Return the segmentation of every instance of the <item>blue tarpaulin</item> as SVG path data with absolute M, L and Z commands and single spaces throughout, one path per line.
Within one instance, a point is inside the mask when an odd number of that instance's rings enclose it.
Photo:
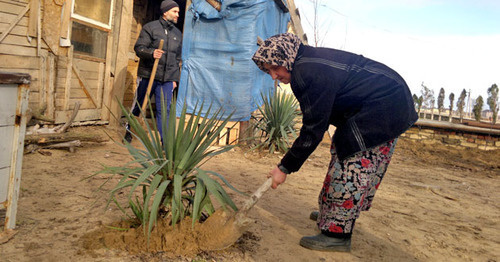
M 232 111 L 231 121 L 244 121 L 249 120 L 251 114 L 262 103 L 261 92 L 265 94 L 274 86 L 274 82 L 269 76 L 258 69 L 251 59 L 252 56 L 257 49 L 257 37 L 265 39 L 273 35 L 286 32 L 288 22 L 290 18 L 289 14 L 282 11 L 273 0 L 223 0 L 221 4 L 221 11 L 218 11 L 204 0 L 193 0 L 186 14 L 183 33 L 182 68 L 177 104 L 178 108 L 182 108 L 184 101 L 187 105 L 188 113 L 192 113 L 196 104 L 204 103 L 203 117 L 207 117 L 206 110 L 210 104 L 214 108 L 223 107 L 226 119 Z

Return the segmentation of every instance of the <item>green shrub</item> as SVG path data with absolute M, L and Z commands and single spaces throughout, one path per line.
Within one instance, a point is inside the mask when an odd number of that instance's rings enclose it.
M 299 113 L 298 110 L 298 102 L 292 95 L 288 95 L 277 90 L 273 93 L 271 89 L 267 95 L 261 94 L 263 101 L 263 105 L 258 108 L 261 115 L 255 119 L 256 121 L 252 126 L 254 130 L 261 134 L 256 138 L 257 142 L 253 149 L 260 149 L 269 150 L 270 154 L 276 152 L 274 151 L 285 152 L 288 150 L 290 143 L 289 136 L 292 135 L 295 139 L 297 136 L 296 130 L 294 126 L 296 124 L 295 120 Z
M 108 205 L 113 200 L 125 214 L 132 218 L 118 203 L 116 196 L 119 191 L 128 190 L 128 207 L 132 211 L 136 224 L 142 226 L 149 239 L 153 227 L 156 223 L 157 219 L 171 217 L 173 227 L 186 216 L 192 216 L 193 225 L 203 216 L 208 216 L 215 211 L 210 195 L 226 210 L 228 207 L 236 211 L 237 208 L 220 183 L 219 180 L 232 189 L 239 192 L 226 181 L 223 176 L 217 173 L 201 169 L 200 166 L 214 156 L 230 150 L 233 146 L 215 147 L 211 146 L 229 120 L 222 120 L 222 109 L 216 110 L 210 118 L 200 118 L 203 106 L 195 105 L 194 114 L 189 119 L 184 105 L 177 123 L 176 118 L 175 99 L 169 117 L 162 104 L 162 131 L 163 143 L 158 131 L 154 117 L 149 125 L 142 112 L 140 117 L 144 125 L 121 105 L 122 110 L 132 129 L 134 137 L 140 141 L 142 148 L 136 148 L 127 142 L 123 145 L 134 159 L 123 166 L 113 167 L 105 167 L 97 173 L 113 174 L 121 177 L 117 185 L 111 190 Z M 207 111 L 208 116 L 212 111 L 211 106 Z M 169 119 L 167 127 L 167 116 Z

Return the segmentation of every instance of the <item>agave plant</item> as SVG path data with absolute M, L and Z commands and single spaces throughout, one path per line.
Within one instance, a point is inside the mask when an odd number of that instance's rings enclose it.
M 276 150 L 280 152 L 286 152 L 288 149 L 290 144 L 289 137 L 291 134 L 295 139 L 297 136 L 296 131 L 294 126 L 296 122 L 295 120 L 298 115 L 298 102 L 292 95 L 288 95 L 283 92 L 270 90 L 267 95 L 261 94 L 263 105 L 258 108 L 261 116 L 257 118 L 255 124 L 253 124 L 254 130 L 260 131 L 261 136 L 257 138 L 257 143 L 252 149 L 268 149 L 270 153 L 274 153 Z
M 211 146 L 228 121 L 222 119 L 223 112 L 220 108 L 214 112 L 211 117 L 204 118 L 200 117 L 204 107 L 196 105 L 193 114 L 190 118 L 186 112 L 186 105 L 184 105 L 178 121 L 176 121 L 176 110 L 174 105 L 168 117 L 163 103 L 162 106 L 162 136 L 158 134 L 154 113 L 150 112 L 153 117 L 150 125 L 142 113 L 139 121 L 121 105 L 122 110 L 132 129 L 136 138 L 142 145 L 139 149 L 126 142 L 124 145 L 134 160 L 124 166 L 112 167 L 105 167 L 97 173 L 117 174 L 122 177 L 111 191 L 108 204 L 113 200 L 123 212 L 127 214 L 125 208 L 121 207 L 116 199 L 116 194 L 124 190 L 128 190 L 128 203 L 138 225 L 142 225 L 149 239 L 152 229 L 158 218 L 166 218 L 170 215 L 173 227 L 186 216 L 192 216 L 193 226 L 203 215 L 208 216 L 215 211 L 210 195 L 225 209 L 230 208 L 236 211 L 237 208 L 220 183 L 219 180 L 232 189 L 238 192 L 223 176 L 218 173 L 201 169 L 200 166 L 213 156 L 230 150 L 233 146 L 215 147 Z M 212 108 L 208 108 L 206 115 L 210 115 Z

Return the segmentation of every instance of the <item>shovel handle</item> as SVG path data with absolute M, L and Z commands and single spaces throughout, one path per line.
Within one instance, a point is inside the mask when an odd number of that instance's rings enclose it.
M 159 58 L 156 58 L 154 62 L 154 63 L 149 81 L 148 83 L 146 95 L 143 101 L 141 109 L 142 109 L 142 112 L 145 112 L 146 106 L 146 105 L 148 102 L 149 97 L 155 77 L 159 61 Z M 158 49 L 162 50 L 164 42 L 163 38 L 162 40 L 161 38 Z
M 272 183 L 272 178 L 268 178 L 252 195 L 245 203 L 239 212 L 241 212 L 243 213 L 247 211 L 255 205 L 256 203 L 269 188 L 271 187 Z

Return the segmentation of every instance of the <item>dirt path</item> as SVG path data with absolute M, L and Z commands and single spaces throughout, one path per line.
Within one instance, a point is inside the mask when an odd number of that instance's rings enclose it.
M 99 170 L 101 165 L 119 165 L 130 160 L 126 150 L 111 142 L 100 144 L 85 144 L 74 153 L 60 150 L 44 150 L 52 155 L 32 154 L 24 156 L 22 180 L 17 223 L 17 235 L 8 242 L 0 246 L 0 261 L 254 261 L 497 261 L 500 256 L 500 182 L 500 151 L 462 151 L 438 145 L 427 147 L 400 139 L 395 155 L 370 211 L 363 213 L 357 221 L 353 236 L 352 253 L 328 253 L 311 251 L 298 246 L 300 236 L 316 234 L 315 223 L 308 219 L 308 214 L 317 207 L 317 197 L 329 161 L 328 144 L 323 142 L 298 173 L 290 175 L 286 183 L 276 190 L 270 190 L 248 214 L 256 221 L 235 245 L 224 251 L 201 253 L 194 257 L 180 257 L 164 252 L 152 254 L 129 254 L 123 251 L 106 249 L 90 250 L 83 248 L 83 236 L 121 219 L 121 213 L 113 204 L 105 211 L 106 193 L 95 190 L 107 179 L 103 174 L 88 180 L 81 180 Z M 238 189 L 251 193 L 262 184 L 269 169 L 279 161 L 279 155 L 261 156 L 238 148 L 213 159 L 203 167 L 222 174 Z M 103 132 L 103 128 L 78 128 L 83 132 Z M 231 193 L 236 203 L 241 204 L 245 198 L 235 193 Z

